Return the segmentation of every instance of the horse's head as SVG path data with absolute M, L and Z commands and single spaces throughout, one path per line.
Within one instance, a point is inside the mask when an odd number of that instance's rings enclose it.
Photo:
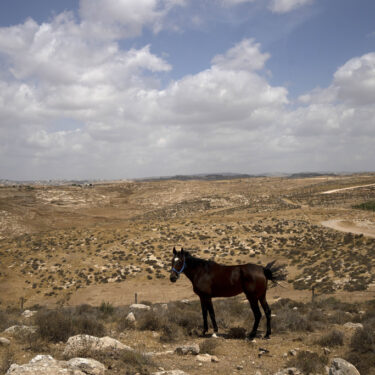
M 183 249 L 182 247 L 180 252 L 178 252 L 174 247 L 173 249 L 173 254 L 171 271 L 170 276 L 170 281 L 172 282 L 176 282 L 182 272 L 184 271 L 185 267 L 185 254 Z

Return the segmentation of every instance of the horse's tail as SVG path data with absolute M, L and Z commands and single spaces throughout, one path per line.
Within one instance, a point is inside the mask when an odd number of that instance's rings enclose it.
M 276 284 L 280 281 L 286 280 L 287 274 L 286 265 L 284 264 L 277 265 L 275 260 L 273 260 L 264 267 L 263 268 L 263 269 L 266 279 L 271 281 L 275 284 Z

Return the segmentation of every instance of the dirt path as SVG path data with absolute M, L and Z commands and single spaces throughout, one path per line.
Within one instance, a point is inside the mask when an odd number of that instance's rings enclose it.
M 375 238 L 375 223 L 368 221 L 358 221 L 340 220 L 334 219 L 336 220 L 330 220 L 321 222 L 322 225 L 327 227 L 333 229 L 345 232 L 348 232 L 356 234 L 362 234 L 368 237 Z
M 373 184 L 369 184 L 356 186 L 348 187 L 344 188 L 336 189 L 331 190 L 322 192 L 319 194 L 330 194 L 335 193 L 340 191 L 356 189 L 357 188 L 367 187 L 371 186 L 375 186 L 374 182 Z

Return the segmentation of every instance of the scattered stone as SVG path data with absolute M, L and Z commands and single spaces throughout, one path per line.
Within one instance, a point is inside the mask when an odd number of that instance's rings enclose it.
M 243 368 L 243 366 L 241 365 L 237 365 L 236 368 L 238 370 L 242 370 Z
M 189 304 L 191 302 L 187 299 L 184 299 L 180 301 L 185 304 Z
M 214 355 L 211 355 L 211 362 L 216 363 L 220 362 L 219 361 L 218 357 Z
M 0 346 L 6 346 L 10 345 L 10 340 L 7 339 L 3 337 L 0 337 Z
M 199 354 L 196 356 L 196 360 L 200 362 L 209 362 L 213 361 L 211 359 L 211 355 L 206 353 L 207 354 Z
M 199 345 L 197 344 L 192 344 L 190 345 L 180 346 L 175 349 L 175 353 L 179 355 L 188 355 L 186 354 L 198 355 L 200 351 Z
M 131 304 L 129 308 L 134 311 L 147 311 L 151 309 L 151 307 L 147 305 L 141 304 Z
M 161 371 L 152 373 L 152 375 L 188 375 L 187 373 L 181 370 L 170 370 L 168 371 Z
M 297 351 L 293 349 L 291 349 L 291 351 L 290 349 L 288 353 L 290 354 L 288 355 L 295 356 L 297 355 Z
M 136 320 L 135 316 L 133 312 L 130 312 L 126 317 L 125 319 L 129 322 L 134 323 Z
M 20 325 L 14 325 L 4 330 L 4 333 L 6 333 L 10 335 L 11 336 L 20 336 L 29 334 L 33 334 L 37 332 L 37 327 L 32 326 Z
M 84 358 L 75 358 L 68 361 L 58 361 L 49 355 L 38 355 L 29 361 L 31 362 L 23 365 L 12 364 L 9 369 L 6 375 L 64 375 L 68 374 L 77 375 L 105 375 L 105 366 L 96 360 Z
M 298 369 L 294 367 L 289 367 L 291 368 L 288 368 L 280 370 L 276 373 L 273 375 L 302 375 L 302 374 Z
M 348 322 L 343 325 L 346 328 L 352 329 L 356 329 L 358 328 L 363 329 L 363 325 L 360 323 L 359 323 Z
M 74 336 L 70 337 L 67 342 L 64 350 L 63 355 L 69 357 L 75 356 L 79 354 L 88 350 L 98 351 L 113 350 L 134 350 L 128 346 L 121 343 L 121 342 L 110 337 L 106 337 L 100 338 L 84 334 Z
M 37 313 L 37 311 L 27 310 L 25 310 L 22 314 L 23 317 L 28 318 L 32 317 L 33 316 Z
M 70 367 L 77 368 L 86 374 L 91 375 L 104 375 L 105 371 L 105 366 L 101 363 L 93 359 L 89 358 L 74 358 L 72 359 L 71 359 L 67 362 Z
M 359 371 L 355 368 L 355 366 L 341 358 L 334 358 L 331 363 L 329 370 L 329 375 L 360 375 Z
M 329 348 L 325 347 L 323 349 L 324 354 L 327 355 L 331 353 L 331 350 Z

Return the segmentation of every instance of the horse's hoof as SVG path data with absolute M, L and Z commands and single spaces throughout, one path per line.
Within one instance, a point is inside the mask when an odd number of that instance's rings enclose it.
M 265 335 L 263 338 L 263 339 L 268 340 L 270 340 L 270 335 Z

